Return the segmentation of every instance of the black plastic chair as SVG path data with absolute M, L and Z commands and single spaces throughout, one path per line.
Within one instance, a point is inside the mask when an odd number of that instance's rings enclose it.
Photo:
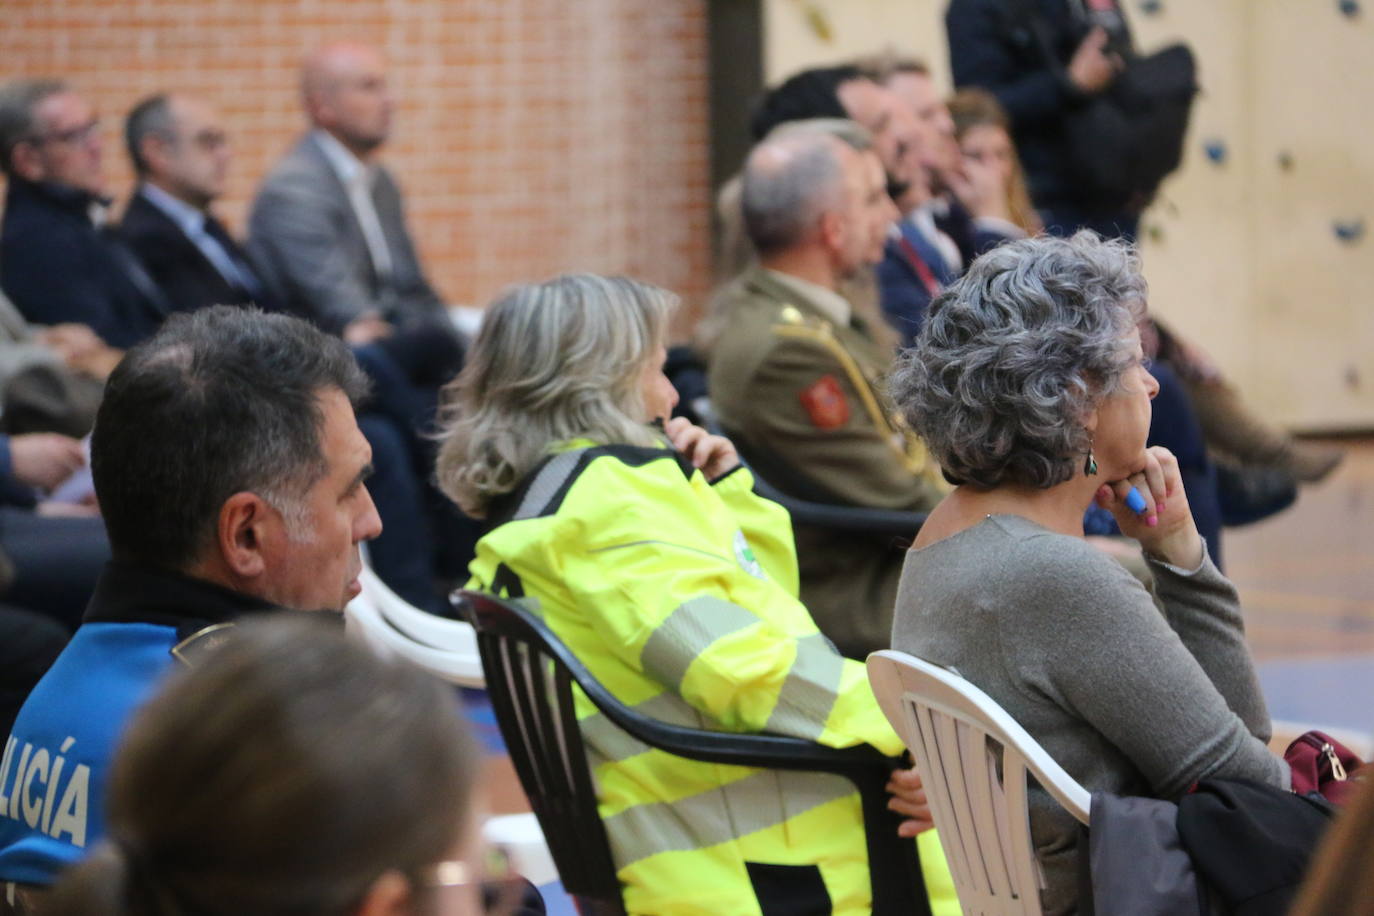
M 899 510 L 891 510 L 843 505 L 799 497 L 785 493 L 768 481 L 770 461 L 764 455 L 748 454 L 743 439 L 721 426 L 713 414 L 708 421 L 708 428 L 714 434 L 726 436 L 735 444 L 742 461 L 753 473 L 755 484 L 754 489 L 758 494 L 783 506 L 789 513 L 794 523 L 835 530 L 914 539 L 927 518 L 928 513 Z
M 488 690 L 505 743 L 541 827 L 566 891 L 575 898 L 582 916 L 624 915 L 623 901 L 575 713 L 571 684 L 576 683 L 602 714 L 636 739 L 685 759 L 745 766 L 831 773 L 848 778 L 860 791 L 871 874 L 874 916 L 930 914 L 914 842 L 896 837 L 900 817 L 887 809 L 886 781 L 898 762 L 869 747 L 835 749 L 783 736 L 727 734 L 667 724 L 635 713 L 615 699 L 539 618 L 514 603 L 467 590 L 456 593 L 455 608 L 475 627 Z
M 768 482 L 753 465 L 749 465 L 755 481 L 754 489 L 759 495 L 778 503 L 786 509 L 794 522 L 829 529 L 881 535 L 914 538 L 926 520 L 928 513 L 840 505 L 810 501 L 787 495 Z

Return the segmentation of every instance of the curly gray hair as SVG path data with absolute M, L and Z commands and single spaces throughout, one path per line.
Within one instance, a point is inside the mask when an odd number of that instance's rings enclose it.
M 1038 237 L 1007 243 L 977 258 L 966 275 L 933 300 L 917 343 L 903 355 L 889 382 L 893 399 L 953 482 L 988 488 L 1010 483 L 1046 489 L 1069 479 L 1092 445 L 1084 420 L 1100 399 L 1114 391 L 1136 354 L 1123 340 L 1144 313 L 1146 288 L 1135 253 L 1127 244 L 1083 230 L 1069 238 Z

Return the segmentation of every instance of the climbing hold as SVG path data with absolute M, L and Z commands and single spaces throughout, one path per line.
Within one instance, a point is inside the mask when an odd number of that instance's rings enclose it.
M 1143 14 L 1152 16 L 1162 12 L 1163 8 L 1162 0 L 1141 0 L 1139 6 Z
M 1226 145 L 1223 141 L 1215 139 L 1204 142 L 1204 148 L 1205 154 L 1212 163 L 1218 165 L 1223 164 L 1227 158 L 1228 152 Z
M 1151 242 L 1157 244 L 1163 241 L 1165 233 L 1163 227 L 1157 223 L 1151 223 L 1146 228 L 1146 235 Z
M 1333 232 L 1339 240 L 1348 244 L 1354 244 L 1361 239 L 1365 231 L 1365 224 L 1363 219 L 1356 219 L 1352 220 L 1333 220 Z
M 1278 167 L 1283 171 L 1287 172 L 1292 170 L 1294 166 L 1294 159 L 1290 151 L 1284 150 L 1279 152 L 1277 159 Z
M 1341 13 L 1349 18 L 1353 18 L 1359 15 L 1361 11 L 1360 3 L 1356 0 L 1339 0 L 1338 7 Z

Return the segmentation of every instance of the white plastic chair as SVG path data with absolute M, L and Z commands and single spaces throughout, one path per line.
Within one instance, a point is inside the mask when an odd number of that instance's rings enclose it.
M 474 630 L 469 624 L 436 616 L 413 606 L 397 595 L 365 564 L 359 577 L 362 591 L 345 609 L 346 628 L 348 633 L 384 656 L 400 656 L 443 680 L 460 686 L 482 688 L 485 683 Z M 511 853 L 515 870 L 535 884 L 543 886 L 559 878 L 536 817 L 532 812 L 492 817 L 484 823 L 483 832 L 488 841 L 499 844 Z
M 1031 839 L 1026 793 L 1028 771 L 1074 818 L 1087 825 L 1091 797 L 997 703 L 962 677 L 905 653 L 888 650 L 873 653 L 867 660 L 869 680 L 882 710 L 915 759 L 965 916 L 1040 916 L 1040 872 Z M 997 772 L 996 749 L 1001 748 L 1001 778 Z
M 415 607 L 397 595 L 368 567 L 364 566 L 359 577 L 362 591 L 345 609 L 346 630 L 383 655 L 398 655 L 442 679 L 461 686 L 482 688 L 485 684 L 474 631 L 469 624 L 440 617 Z

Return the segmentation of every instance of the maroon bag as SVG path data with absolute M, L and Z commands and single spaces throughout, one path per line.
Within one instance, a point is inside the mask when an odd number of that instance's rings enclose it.
M 1301 795 L 1317 792 L 1337 806 L 1346 805 L 1364 774 L 1355 775 L 1364 762 L 1340 742 L 1320 731 L 1310 730 L 1297 737 L 1285 750 L 1284 759 L 1290 764 L 1293 791 Z

